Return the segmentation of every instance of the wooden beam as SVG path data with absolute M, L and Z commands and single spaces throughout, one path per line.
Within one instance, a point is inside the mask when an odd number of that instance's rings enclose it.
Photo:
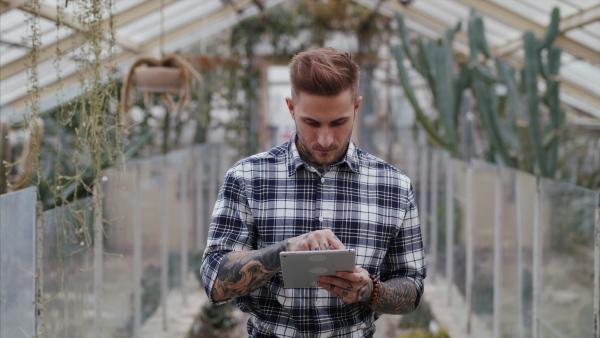
M 446 25 L 409 6 L 408 7 L 402 6 L 395 1 L 384 3 L 383 7 L 392 11 L 392 13 L 404 13 L 406 19 L 418 21 L 424 24 L 434 30 L 439 31 L 442 35 L 448 28 Z M 586 88 L 565 79 L 561 77 L 561 89 L 566 92 L 583 100 L 600 109 L 600 97 Z M 456 32 L 454 49 L 464 53 L 469 54 L 468 40 L 468 36 L 464 31 Z M 510 55 L 505 58 L 511 61 L 514 66 L 519 67 L 523 67 L 523 60 L 515 55 Z M 374 5 L 373 2 L 366 0 L 355 0 L 355 2 L 360 3 L 370 8 Z
M 57 42 L 48 45 L 41 48 L 38 52 L 38 62 L 40 63 L 50 59 L 56 56 L 58 50 L 64 55 L 82 45 L 85 41 L 86 37 L 83 30 L 78 30 L 73 34 L 66 37 Z M 115 28 L 121 27 L 145 16 L 161 8 L 161 1 L 148 0 L 117 14 L 113 18 Z M 1 67 L 0 80 L 3 80 L 21 72 L 26 70 L 27 58 L 27 54 Z M 124 39 L 120 38 L 125 46 L 123 46 L 126 50 L 137 53 L 143 53 L 142 49 L 134 44 L 128 42 Z M 101 31 L 109 31 L 110 22 L 108 19 L 101 24 Z M 180 0 L 161 0 L 164 6 Z M 71 20 L 73 26 L 75 20 Z M 53 19 L 56 20 L 56 15 Z
M 218 10 L 196 20 L 190 25 L 184 26 L 169 32 L 164 35 L 164 40 L 167 41 L 177 38 L 193 31 L 202 29 L 221 20 L 230 15 L 234 14 L 235 10 L 228 6 L 226 6 Z M 55 95 L 57 91 L 78 84 L 81 75 L 76 72 L 68 76 L 65 76 L 60 82 L 56 82 L 45 86 L 40 99 L 50 96 Z M 129 51 L 125 51 L 114 56 L 113 60 L 106 60 L 102 61 L 102 66 L 110 66 L 110 61 L 116 65 L 123 63 L 139 54 Z M 140 46 L 141 53 L 150 53 L 153 48 L 160 46 L 160 39 L 157 38 L 146 42 Z M 22 109 L 26 106 L 27 94 L 17 98 L 9 102 L 3 105 L 12 105 L 14 110 L 18 110 Z M 244 7 L 251 3 L 251 0 L 239 0 L 235 5 Z M 159 2 L 150 0 L 153 2 Z
M 381 14 L 389 17 L 395 19 L 398 13 L 404 14 L 405 20 L 415 22 L 423 25 L 438 33 L 440 37 L 444 37 L 448 28 L 451 28 L 444 23 L 431 17 L 424 13 L 409 6 L 404 6 L 395 1 L 386 1 L 381 6 L 382 9 Z M 463 30 L 456 32 L 454 42 L 454 49 L 462 53 L 469 54 L 468 40 L 468 36 Z M 372 10 L 374 9 L 375 5 L 373 1 L 365 0 L 356 0 L 354 1 Z
M 547 28 L 530 20 L 527 18 L 504 7 L 488 0 L 456 0 L 483 14 L 489 16 L 507 25 L 524 31 L 528 30 L 533 32 L 536 37 L 541 38 L 545 33 Z M 580 58 L 596 64 L 600 64 L 600 53 L 589 47 L 573 40 L 563 35 L 559 34 L 554 41 L 554 45 Z
M 594 22 L 600 20 L 600 2 L 599 4 L 569 16 L 561 20 L 559 26 L 559 32 L 564 32 L 581 27 Z
M 559 26 L 559 33 L 564 33 L 570 30 L 578 28 L 594 22 L 600 20 L 600 4 L 578 13 L 572 15 L 561 20 Z M 497 46 L 492 48 L 494 51 L 495 55 L 502 56 L 512 53 L 522 48 L 523 44 L 522 36 L 519 38 L 511 41 L 501 46 Z
M 3 0 L 1 1 L 0 2 L 0 14 L 4 13 L 14 8 L 18 8 L 20 7 L 29 1 L 30 0 Z

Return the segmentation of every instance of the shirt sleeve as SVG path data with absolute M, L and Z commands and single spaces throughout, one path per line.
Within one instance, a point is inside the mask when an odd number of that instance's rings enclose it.
M 217 302 L 212 302 L 212 289 L 218 273 L 221 261 L 226 254 L 231 251 L 252 250 L 254 246 L 253 240 L 249 235 L 247 224 L 252 224 L 252 216 L 249 210 L 245 193 L 243 181 L 236 176 L 234 167 L 227 172 L 222 186 L 219 192 L 214 208 L 210 223 L 207 244 L 203 257 L 201 268 L 202 281 L 207 295 L 212 304 L 216 305 L 225 303 L 233 299 L 228 299 Z
M 383 262 L 380 276 L 382 281 L 388 280 L 392 278 L 403 277 L 413 282 L 417 288 L 418 292 L 415 307 L 419 304 L 424 291 L 424 279 L 426 276 L 426 265 L 424 256 L 423 243 L 418 214 L 413 187 L 409 184 L 409 189 L 405 196 L 400 196 L 401 199 L 405 199 L 406 210 L 404 218 L 401 223 L 397 235 L 391 242 Z

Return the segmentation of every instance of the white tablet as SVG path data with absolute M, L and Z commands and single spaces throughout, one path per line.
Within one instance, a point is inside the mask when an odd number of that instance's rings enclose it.
M 354 271 L 355 265 L 355 249 L 342 249 L 340 250 L 302 251 L 285 251 L 280 253 L 283 278 L 285 288 L 299 288 L 316 287 L 319 276 L 334 276 L 337 271 Z

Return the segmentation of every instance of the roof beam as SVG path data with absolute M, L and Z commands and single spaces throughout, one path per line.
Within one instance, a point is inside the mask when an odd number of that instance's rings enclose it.
M 404 14 L 407 21 L 411 21 L 419 23 L 429 28 L 434 31 L 438 32 L 440 37 L 444 37 L 448 28 L 445 23 L 439 21 L 410 6 L 403 6 L 395 1 L 386 1 L 381 6 L 381 14 L 394 19 L 398 13 Z M 467 55 L 469 51 L 468 46 L 468 37 L 465 32 L 461 30 L 455 33 L 454 49 Z M 356 0 L 354 1 L 372 10 L 374 10 L 376 4 L 368 0 Z
M 534 22 L 523 16 L 488 0 L 456 0 L 483 14 L 493 18 L 509 26 L 522 30 L 529 30 L 533 32 L 535 36 L 539 38 L 543 36 L 547 28 Z M 600 64 L 600 53 L 591 48 L 573 40 L 563 35 L 559 34 L 554 41 L 554 45 L 580 58 L 582 58 L 596 64 Z
M 600 2 L 599 4 L 569 16 L 561 20 L 559 26 L 559 32 L 564 32 L 581 27 L 594 22 L 600 20 Z
M 383 8 L 390 9 L 396 13 L 400 12 L 406 15 L 406 20 L 416 20 L 437 31 L 443 33 L 448 27 L 444 24 L 409 6 L 407 7 L 402 6 L 395 1 L 383 3 Z M 561 78 L 561 89 L 566 92 L 582 99 L 600 109 L 600 98 L 594 93 L 576 83 Z M 454 49 L 469 55 L 468 35 L 462 30 L 455 34 L 455 40 Z M 516 66 L 521 68 L 523 64 L 522 59 L 514 55 L 507 58 Z M 371 8 L 375 5 L 367 0 L 355 0 L 355 2 L 360 3 Z M 461 46 L 465 47 L 462 50 Z
M 560 21 L 559 28 L 559 33 L 564 33 L 570 30 L 575 29 L 596 21 L 600 20 L 600 4 L 565 18 Z M 494 47 L 495 55 L 503 56 L 514 52 L 522 48 L 523 44 L 522 37 L 511 41 L 501 46 Z
M 196 20 L 190 25 L 184 26 L 169 32 L 164 35 L 164 40 L 167 41 L 177 38 L 193 31 L 202 29 L 236 12 L 229 5 L 218 10 Z M 77 72 L 63 78 L 60 82 L 56 82 L 45 86 L 40 99 L 56 94 L 57 91 L 77 84 L 82 75 Z M 109 66 L 113 64 L 117 65 L 123 63 L 136 56 L 137 54 L 130 51 L 125 51 L 111 58 L 101 61 L 103 66 Z M 150 53 L 153 48 L 160 46 L 160 40 L 159 38 L 148 41 L 140 46 L 141 53 Z M 14 110 L 18 110 L 23 109 L 26 105 L 27 95 L 24 95 L 10 102 L 5 103 L 5 105 L 12 105 Z M 252 0 L 241 0 L 235 3 L 237 6 L 246 7 Z M 160 3 L 159 2 L 150 0 L 150 2 Z
M 0 14 L 4 13 L 14 8 L 17 8 L 23 5 L 29 1 L 30 0 L 3 0 L 1 1 L 0 2 Z
M 87 35 L 81 29 L 72 34 L 56 42 L 43 47 L 38 50 L 38 62 L 40 63 L 55 57 L 59 50 L 63 55 L 84 44 Z M 161 8 L 161 2 L 165 6 L 179 0 L 166 0 L 158 1 L 148 0 L 115 15 L 113 19 L 115 28 L 121 27 L 145 16 Z M 26 55 L 1 67 L 0 80 L 3 80 L 21 72 L 26 70 L 28 57 Z M 125 49 L 133 52 L 140 53 L 144 51 L 138 46 L 130 47 L 135 44 L 130 44 Z M 101 23 L 101 31 L 108 31 L 110 27 L 110 20 L 108 19 Z M 53 20 L 56 21 L 56 15 Z

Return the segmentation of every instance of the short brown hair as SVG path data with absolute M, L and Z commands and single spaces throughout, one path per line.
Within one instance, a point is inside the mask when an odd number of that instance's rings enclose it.
M 359 66 L 350 53 L 343 53 L 329 47 L 324 48 L 316 48 L 303 52 L 299 53 L 293 57 L 289 65 L 290 69 L 290 77 L 292 88 L 292 99 L 302 92 L 320 96 L 335 96 L 350 88 L 354 100 L 358 94 L 358 85 L 360 78 L 360 71 Z

